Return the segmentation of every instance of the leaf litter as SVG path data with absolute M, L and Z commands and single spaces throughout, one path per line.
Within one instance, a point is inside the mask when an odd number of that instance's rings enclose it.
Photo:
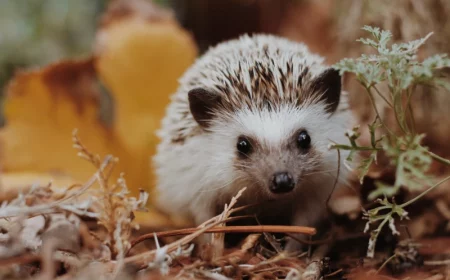
M 142 190 L 138 199 L 130 195 L 123 175 L 113 183 L 109 178 L 118 160 L 112 156 L 100 157 L 91 153 L 83 144 L 75 131 L 73 135 L 74 148 L 78 151 L 78 156 L 95 166 L 97 170 L 85 184 L 75 184 L 64 190 L 53 191 L 51 185 L 41 186 L 36 185 L 26 192 L 9 201 L 4 201 L 0 209 L 1 226 L 0 253 L 0 271 L 10 279 L 23 279 L 22 277 L 33 279 L 74 279 L 90 273 L 109 279 L 122 279 L 126 272 L 129 279 L 140 279 L 155 274 L 163 276 L 225 279 L 246 276 L 272 278 L 284 276 L 290 279 L 302 271 L 302 263 L 298 258 L 281 253 L 268 258 L 254 252 L 260 242 L 262 232 L 291 232 L 311 235 L 315 234 L 315 228 L 279 226 L 243 226 L 227 227 L 226 222 L 233 219 L 229 216 L 239 209 L 234 206 L 245 188 L 241 190 L 224 209 L 222 213 L 198 227 L 184 230 L 149 233 L 157 248 L 140 252 L 131 252 L 132 234 L 139 227 L 134 222 L 134 211 L 144 211 L 148 194 Z M 206 232 L 221 234 L 228 232 L 255 232 L 247 237 L 239 249 L 233 250 L 225 249 L 223 239 L 212 238 L 212 244 L 218 248 L 209 260 L 203 260 L 193 255 L 194 239 Z M 158 240 L 164 236 L 186 235 L 176 241 L 163 245 Z M 149 239 L 147 234 L 142 240 Z

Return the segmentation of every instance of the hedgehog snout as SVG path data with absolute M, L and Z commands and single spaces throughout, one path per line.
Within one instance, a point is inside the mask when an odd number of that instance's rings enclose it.
M 285 193 L 289 192 L 293 190 L 295 186 L 295 182 L 292 176 L 289 172 L 278 172 L 273 175 L 271 183 L 269 188 L 271 192 L 276 193 Z

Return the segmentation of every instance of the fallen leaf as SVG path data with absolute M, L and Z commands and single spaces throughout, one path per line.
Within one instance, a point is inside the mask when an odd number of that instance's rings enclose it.
M 96 170 L 80 158 L 76 157 L 76 150 L 72 148 L 72 130 L 78 129 L 87 146 L 102 156 L 111 153 L 119 156 L 125 153 L 121 144 L 111 135 L 115 134 L 99 121 L 98 115 L 99 107 L 99 89 L 96 85 L 97 81 L 92 58 L 74 61 L 65 61 L 50 65 L 42 69 L 31 70 L 18 73 L 9 85 L 4 105 L 6 125 L 0 132 L 3 148 L 2 166 L 4 174 L 15 173 L 42 173 L 54 177 L 50 174 L 61 174 L 83 181 L 90 177 Z
M 156 6 L 148 3 L 144 4 L 140 1 L 116 1 L 111 7 L 103 19 L 96 46 L 97 59 L 95 65 L 101 78 L 111 93 L 116 105 L 114 125 L 120 140 L 124 142 L 134 160 L 133 167 L 136 172 L 148 178 L 141 178 L 142 185 L 154 184 L 151 175 L 150 157 L 154 154 L 158 140 L 154 132 L 159 126 L 168 104 L 170 95 L 175 92 L 178 86 L 177 80 L 192 63 L 197 55 L 197 48 L 191 36 L 181 28 L 171 13 Z
M 42 68 L 20 71 L 9 84 L 4 102 L 4 108 L 6 124 L 0 131 L 2 150 L 1 164 L 3 172 L 1 182 L 3 198 L 11 195 L 10 189 L 27 189 L 32 183 L 46 184 L 50 181 L 54 182 L 53 187 L 67 187 L 76 182 L 81 184 L 96 172 L 95 168 L 77 156 L 72 141 L 72 131 L 76 129 L 85 146 L 101 157 L 111 154 L 120 159 L 110 179 L 115 181 L 122 171 L 132 194 L 137 196 L 141 187 L 150 193 L 150 201 L 154 196 L 152 192 L 154 184 L 151 165 L 151 158 L 156 149 L 157 140 L 155 131 L 159 126 L 170 96 L 178 87 L 178 79 L 197 57 L 197 48 L 189 33 L 180 27 L 172 13 L 142 0 L 127 1 L 113 1 L 104 16 L 97 33 L 95 48 L 91 57 L 57 62 Z M 113 101 L 112 118 L 109 123 L 100 118 L 104 93 L 108 93 Z M 148 227 L 153 221 L 159 225 L 164 224 L 165 216 L 156 212 L 144 214 Z

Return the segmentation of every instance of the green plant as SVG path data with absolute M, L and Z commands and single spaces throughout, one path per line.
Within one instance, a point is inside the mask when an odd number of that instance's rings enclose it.
M 387 45 L 392 37 L 391 32 L 377 28 L 366 26 L 362 29 L 370 33 L 372 38 L 362 38 L 358 41 L 375 49 L 376 54 L 368 55 L 364 54 L 355 59 L 344 59 L 333 66 L 342 74 L 346 72 L 354 74 L 358 82 L 363 86 L 369 97 L 376 115 L 375 121 L 368 127 L 371 139 L 370 146 L 361 146 L 356 142 L 360 136 L 359 127 L 356 127 L 346 135 L 351 145 L 333 144 L 330 148 L 351 151 L 346 160 L 352 161 L 356 152 L 365 151 L 369 153 L 368 157 L 362 160 L 358 168 L 361 182 L 372 164 L 376 164 L 378 155 L 381 151 L 389 159 L 396 172 L 396 178 L 394 184 L 388 184 L 380 182 L 376 183 L 377 189 L 368 195 L 371 200 L 381 196 L 385 198 L 376 200 L 381 205 L 364 213 L 364 218 L 368 220 L 365 231 L 369 230 L 371 225 L 379 223 L 376 229 L 372 230 L 367 253 L 368 257 L 373 257 L 377 238 L 384 226 L 388 224 L 394 235 L 399 234 L 395 227 L 394 216 L 403 219 L 408 218 L 408 213 L 405 208 L 450 178 L 450 176 L 437 183 L 433 183 L 436 179 L 428 172 L 433 159 L 450 166 L 450 161 L 435 154 L 422 144 L 423 134 L 417 133 L 414 122 L 414 116 L 411 104 L 411 98 L 418 85 L 437 86 L 448 86 L 439 74 L 439 70 L 446 67 L 450 67 L 450 60 L 443 54 L 434 55 L 421 61 L 417 59 L 417 51 L 433 33 L 421 39 L 405 43 Z M 389 126 L 384 122 L 375 102 L 376 95 L 380 97 L 394 113 L 396 121 L 394 125 Z M 416 197 L 402 204 L 396 204 L 393 196 L 402 188 L 410 190 L 419 190 L 425 186 L 430 187 Z M 384 95 L 380 90 L 381 83 L 386 85 L 387 91 Z M 382 132 L 381 136 L 377 138 L 377 132 Z

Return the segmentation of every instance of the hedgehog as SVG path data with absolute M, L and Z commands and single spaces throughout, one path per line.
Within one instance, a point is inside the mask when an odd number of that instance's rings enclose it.
M 324 64 L 324 58 L 310 52 L 306 45 L 273 35 L 256 34 L 243 36 L 220 43 L 209 49 L 180 77 L 178 90 L 172 95 L 158 135 L 161 140 L 153 160 L 157 179 L 158 205 L 162 210 L 189 218 L 198 225 L 222 212 L 225 204 L 242 188 L 246 189 L 239 201 L 242 205 L 257 204 L 249 211 L 263 224 L 279 224 L 305 226 L 318 226 L 327 216 L 326 203 L 334 188 L 336 179 L 344 183 L 348 173 L 344 168 L 339 168 L 345 155 L 338 156 L 337 152 L 329 148 L 330 142 L 345 142 L 345 131 L 352 119 L 346 104 L 345 92 L 341 88 L 341 77 L 338 71 Z M 297 242 L 292 239 L 286 245 L 287 250 L 298 249 Z

